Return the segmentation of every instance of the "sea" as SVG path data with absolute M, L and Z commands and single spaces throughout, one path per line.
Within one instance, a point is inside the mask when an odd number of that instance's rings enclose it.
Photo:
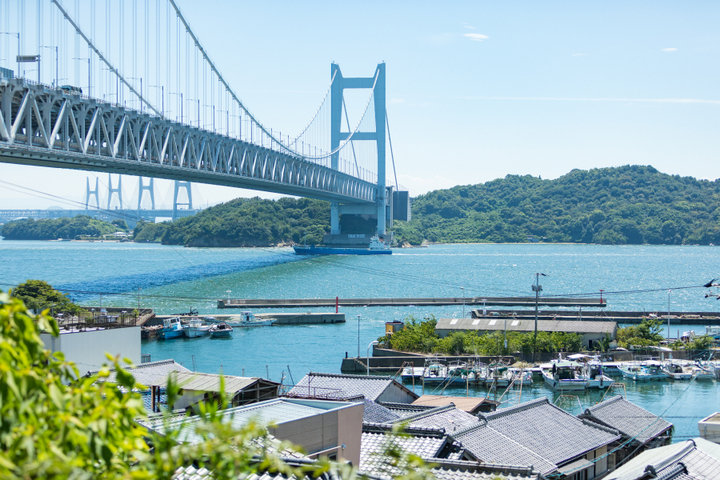
M 661 316 L 668 311 L 720 311 L 719 292 L 702 286 L 720 275 L 720 246 L 612 246 L 573 244 L 453 244 L 394 250 L 392 255 L 300 257 L 289 248 L 189 248 L 151 244 L 61 241 L 0 241 L 0 291 L 29 279 L 43 279 L 70 295 L 76 302 L 93 307 L 110 306 L 152 308 L 162 315 L 196 310 L 204 315 L 233 313 L 217 309 L 218 298 L 451 297 L 531 296 L 538 272 L 543 295 L 599 297 L 601 289 L 610 310 L 644 311 Z M 343 356 L 367 356 L 373 341 L 384 335 L 385 321 L 469 316 L 470 306 L 457 305 L 433 307 L 406 306 L 342 308 L 347 320 L 345 324 L 269 327 L 235 330 L 232 340 L 202 338 L 143 342 L 142 351 L 156 361 L 171 358 L 195 371 L 264 377 L 291 385 L 309 372 L 339 373 Z M 577 396 L 555 394 L 540 383 L 511 392 L 500 399 L 505 406 L 543 396 L 576 415 L 606 395 L 625 393 L 628 399 L 675 424 L 675 442 L 698 436 L 697 421 L 720 409 L 720 382 L 655 382 L 647 384 L 628 382 L 608 393 L 594 392 Z M 690 329 L 703 334 L 706 325 L 669 325 L 672 338 Z M 442 391 L 443 394 L 487 396 L 487 391 L 459 388 Z M 425 393 L 442 393 L 426 388 Z M 317 308 L 302 311 L 328 311 Z M 254 313 L 274 311 L 258 309 Z

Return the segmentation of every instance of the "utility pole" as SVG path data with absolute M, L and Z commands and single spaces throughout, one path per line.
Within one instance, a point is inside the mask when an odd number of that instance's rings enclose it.
M 538 321 L 538 312 L 539 294 L 541 290 L 542 292 L 542 287 L 539 283 L 539 276 L 548 276 L 543 273 L 536 273 L 536 281 L 534 285 L 532 285 L 532 289 L 535 293 L 535 319 L 534 326 L 533 349 L 533 362 L 535 362 L 536 356 L 537 345 Z

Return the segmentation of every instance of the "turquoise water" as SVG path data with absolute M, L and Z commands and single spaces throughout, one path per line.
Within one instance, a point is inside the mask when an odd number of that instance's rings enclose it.
M 694 288 L 720 275 L 720 247 L 677 246 L 515 245 L 439 245 L 426 248 L 395 250 L 392 256 L 341 256 L 310 258 L 296 257 L 289 248 L 249 249 L 202 249 L 126 243 L 28 242 L 0 240 L 0 264 L 3 268 L 0 290 L 30 278 L 44 279 L 84 304 L 151 307 L 160 313 L 185 312 L 192 308 L 206 314 L 220 313 L 216 307 L 217 299 L 227 296 L 244 298 L 345 297 L 501 296 L 530 295 L 536 272 L 542 272 L 543 295 L 583 294 L 596 297 L 603 288 L 610 309 L 656 312 L 675 311 L 718 311 L 720 301 L 705 297 L 706 288 Z M 269 327 L 235 331 L 232 340 L 190 339 L 144 343 L 142 349 L 155 360 L 172 358 L 195 370 L 241 375 L 268 376 L 274 380 L 296 381 L 309 371 L 339 372 L 342 356 L 366 355 L 369 342 L 384 334 L 384 322 L 409 316 L 463 316 L 462 305 L 432 308 L 404 307 L 344 308 L 348 323 L 336 325 Z M 664 413 L 677 425 L 677 439 L 697 434 L 696 421 L 718 409 L 720 388 L 717 383 L 691 385 L 665 382 L 638 386 L 628 384 L 628 397 L 656 413 Z M 579 410 L 600 399 L 593 395 L 578 399 L 559 399 L 565 408 Z M 552 394 L 539 385 L 523 392 L 524 399 Z M 704 332 L 704 325 L 679 328 Z M 678 327 L 670 327 L 674 337 Z

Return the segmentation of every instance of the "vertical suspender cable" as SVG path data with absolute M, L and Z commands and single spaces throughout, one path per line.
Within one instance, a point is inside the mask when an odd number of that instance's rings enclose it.
M 396 171 L 396 167 L 394 158 L 394 154 L 392 144 L 388 119 L 387 112 L 386 113 L 385 117 L 386 119 L 386 125 L 387 131 L 390 150 L 393 168 L 393 170 L 395 181 L 396 190 L 399 190 Z

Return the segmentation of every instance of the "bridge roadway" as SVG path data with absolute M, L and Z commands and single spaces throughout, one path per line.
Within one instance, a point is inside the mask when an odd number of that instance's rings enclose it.
M 377 185 L 285 151 L 279 151 L 161 117 L 21 79 L 1 79 L 0 84 L 0 162 L 51 167 L 77 169 L 189 181 L 273 192 L 351 204 L 373 205 L 377 197 Z
M 112 210 L 100 209 L 9 209 L 0 209 L 0 224 L 13 220 L 24 219 L 54 219 L 72 217 L 84 215 L 109 222 L 113 220 L 124 220 L 129 227 L 133 228 L 139 220 L 143 220 L 153 222 L 158 218 L 180 218 L 193 215 L 201 210 L 193 209 L 158 209 L 154 210 L 146 209 L 116 209 Z
M 218 308 L 277 308 L 329 307 L 342 306 L 347 307 L 370 306 L 442 306 L 449 305 L 514 306 L 535 306 L 536 298 L 532 297 L 452 297 L 440 298 L 436 297 L 398 298 L 345 298 L 311 299 L 220 299 L 217 303 Z M 597 298 L 566 298 L 554 297 L 552 298 L 539 298 L 537 305 L 544 306 L 595 307 L 606 307 L 606 302 Z

